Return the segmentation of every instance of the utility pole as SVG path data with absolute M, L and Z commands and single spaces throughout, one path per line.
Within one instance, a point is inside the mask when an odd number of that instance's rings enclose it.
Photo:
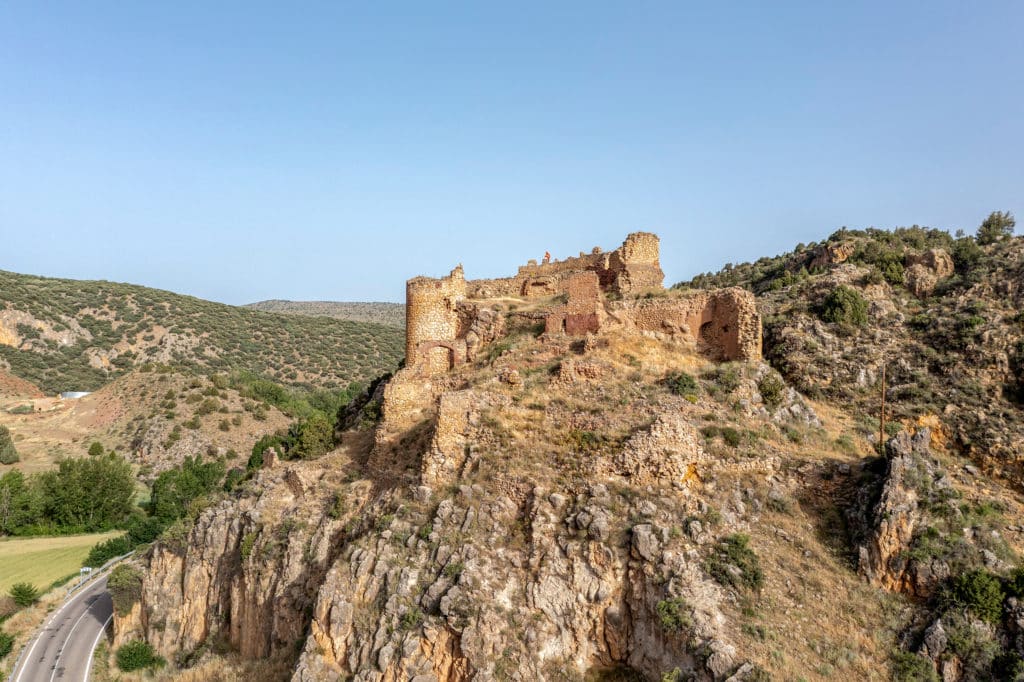
M 881 454 L 884 454 L 885 434 L 885 405 L 886 383 L 886 363 L 883 355 L 882 362 L 881 387 L 880 405 L 879 434 L 879 449 Z

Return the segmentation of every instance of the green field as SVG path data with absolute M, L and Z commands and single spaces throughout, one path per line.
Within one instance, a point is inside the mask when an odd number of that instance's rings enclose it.
M 56 580 L 77 572 L 92 546 L 99 542 L 120 535 L 121 530 L 108 533 L 55 537 L 0 539 L 0 594 L 6 594 L 11 585 L 20 582 L 30 582 L 43 592 Z

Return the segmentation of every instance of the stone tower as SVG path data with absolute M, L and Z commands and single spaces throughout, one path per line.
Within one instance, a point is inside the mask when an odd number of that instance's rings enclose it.
M 622 294 L 652 288 L 663 288 L 664 274 L 660 267 L 660 244 L 657 234 L 645 232 L 635 232 L 628 235 L 621 247 L 610 254 L 609 269 L 617 274 L 613 287 Z
M 406 366 L 412 366 L 424 360 L 429 371 L 446 371 L 454 362 L 453 355 L 456 351 L 452 345 L 457 339 L 459 323 L 457 304 L 466 298 L 466 285 L 462 266 L 458 265 L 446 278 L 417 277 L 407 281 L 406 304 Z M 425 344 L 434 346 L 424 349 Z M 424 358 L 419 357 L 421 352 L 425 354 Z

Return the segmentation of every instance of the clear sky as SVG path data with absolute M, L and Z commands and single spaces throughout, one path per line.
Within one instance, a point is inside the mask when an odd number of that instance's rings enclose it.
M 263 299 L 402 300 L 405 279 L 418 274 L 441 275 L 461 260 L 469 277 L 502 276 L 548 249 L 558 259 L 598 245 L 614 249 L 629 231 L 651 230 L 662 236 L 662 263 L 669 282 L 823 238 L 839 227 L 915 225 L 972 231 L 991 210 L 1024 211 L 1024 4 L 1018 0 L 890 2 L 395 2 L 62 2 L 0 1 L 0 269 L 54 276 L 130 281 L 235 304 Z

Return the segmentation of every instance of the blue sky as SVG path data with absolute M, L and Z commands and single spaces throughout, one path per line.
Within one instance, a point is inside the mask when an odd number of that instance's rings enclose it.
M 662 236 L 662 262 L 669 282 L 823 238 L 839 227 L 919 225 L 972 231 L 991 210 L 1024 211 L 1024 59 L 1021 36 L 1024 2 L 671 2 L 487 3 L 39 2 L 12 0 L 0 5 L 0 269 L 54 276 L 131 281 L 234 304 L 264 299 L 402 300 L 407 277 L 443 274 L 461 260 L 469 277 L 500 276 L 547 250 L 559 258 L 598 246 L 614 248 L 630 230 L 652 230 Z

